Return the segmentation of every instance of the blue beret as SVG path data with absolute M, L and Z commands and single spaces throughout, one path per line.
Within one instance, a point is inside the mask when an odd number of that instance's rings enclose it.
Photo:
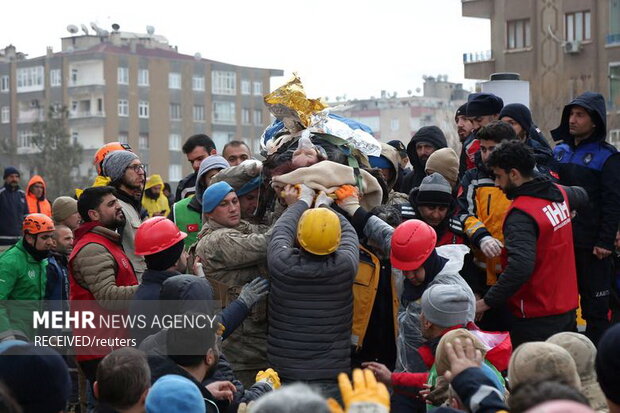
M 226 181 L 221 181 L 212 185 L 211 185 L 204 191 L 202 199 L 202 211 L 206 213 L 211 213 L 227 195 L 229 193 L 235 191 Z

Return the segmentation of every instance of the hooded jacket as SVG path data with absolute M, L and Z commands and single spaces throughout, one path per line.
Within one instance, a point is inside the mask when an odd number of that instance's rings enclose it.
M 155 174 L 150 176 L 146 182 L 145 187 L 145 191 L 156 186 L 161 185 L 162 190 L 159 195 L 157 199 L 150 198 L 145 192 L 144 196 L 142 198 L 142 205 L 148 213 L 149 218 L 159 213 L 164 212 L 164 216 L 168 216 L 170 213 L 170 208 L 166 197 L 163 192 L 164 183 L 160 175 Z
M 575 247 L 580 248 L 591 249 L 596 246 L 612 251 L 616 232 L 620 221 L 620 156 L 613 146 L 605 142 L 606 134 L 606 109 L 604 97 L 598 93 L 586 92 L 576 98 L 564 107 L 560 126 L 551 132 L 553 139 L 562 142 L 554 148 L 555 166 L 560 184 L 568 186 L 581 186 L 587 191 L 589 198 L 589 208 L 583 210 L 573 221 Z M 569 123 L 570 111 L 573 106 L 579 106 L 587 110 L 596 126 L 593 134 L 577 145 L 569 132 Z
M 342 215 L 338 216 L 342 230 L 340 244 L 334 253 L 324 256 L 317 256 L 295 246 L 297 237 L 297 227 L 302 214 L 309 208 L 305 202 L 299 201 L 290 206 L 275 224 L 268 250 L 268 262 L 271 279 L 271 288 L 269 296 L 269 319 L 268 352 L 269 362 L 283 379 L 291 381 L 307 381 L 334 380 L 340 372 L 350 372 L 350 355 L 353 302 L 352 288 L 359 262 L 358 237 L 350 223 Z
M 13 245 L 18 241 L 22 234 L 22 226 L 25 216 L 28 215 L 28 205 L 26 199 L 25 192 L 18 188 L 13 189 L 10 185 L 6 184 L 0 188 L 0 213 L 2 217 L 0 221 L 0 245 Z
M 392 176 L 390 180 L 387 184 L 389 191 L 387 205 L 399 205 L 407 202 L 407 195 L 396 191 L 395 189 L 399 176 L 400 165 L 399 163 L 400 157 L 397 150 L 392 146 L 382 142 L 381 145 L 381 156 L 388 160 L 392 166 Z
M 38 175 L 34 175 L 30 180 L 27 186 L 26 191 L 26 198 L 27 200 L 29 213 L 41 213 L 46 215 L 50 217 L 52 216 L 52 210 L 51 203 L 45 198 L 46 194 L 46 185 L 42 177 Z M 37 199 L 30 191 L 31 187 L 36 184 L 41 184 L 43 187 L 43 193 L 40 199 Z
M 537 258 L 537 247 L 539 232 L 537 224 L 531 216 L 518 209 L 512 209 L 506 217 L 503 228 L 508 263 L 495 285 L 491 287 L 484 297 L 485 302 L 492 307 L 500 307 L 524 285 L 533 276 Z M 532 180 L 523 184 L 508 194 L 508 199 L 514 199 L 520 196 L 527 196 L 544 199 L 553 202 L 564 202 L 564 197 L 560 190 L 547 176 L 537 176 Z M 587 196 L 582 188 L 564 187 L 570 207 L 581 211 L 587 202 Z
M 407 151 L 413 170 L 413 171 L 405 176 L 401 190 L 407 194 L 414 188 L 419 186 L 422 180 L 426 176 L 425 169 L 425 164 L 417 157 L 416 144 L 420 142 L 426 142 L 432 145 L 435 149 L 435 150 L 447 147 L 447 142 L 444 134 L 437 126 L 426 126 L 421 128 L 417 132 L 412 138 L 407 147 Z
M 178 183 L 175 195 L 175 202 L 178 202 L 187 197 L 195 193 L 195 188 L 197 172 L 193 172 L 184 178 Z

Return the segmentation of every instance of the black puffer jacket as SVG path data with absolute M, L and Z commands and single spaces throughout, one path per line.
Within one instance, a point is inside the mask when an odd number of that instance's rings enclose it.
M 340 372 L 348 372 L 350 368 L 350 352 L 353 306 L 352 288 L 359 262 L 358 237 L 350 223 L 338 214 L 342 231 L 341 242 L 337 251 L 327 256 L 313 255 L 295 246 L 298 221 L 308 207 L 302 200 L 287 209 L 275 225 L 268 249 L 268 263 L 271 282 L 269 305 L 268 360 L 284 381 L 296 381 L 335 380 Z
M 413 171 L 406 175 L 403 180 L 401 187 L 401 192 L 408 194 L 414 188 L 418 187 L 423 179 L 426 175 L 425 168 L 425 161 L 420 160 L 417 155 L 416 146 L 417 142 L 426 142 L 432 145 L 435 149 L 435 150 L 447 147 L 447 141 L 441 129 L 435 126 L 426 126 L 419 129 L 413 137 L 407 146 L 407 152 Z

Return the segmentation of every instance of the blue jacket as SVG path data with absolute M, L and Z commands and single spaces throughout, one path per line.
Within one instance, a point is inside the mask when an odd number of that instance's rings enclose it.
M 578 213 L 573 222 L 575 247 L 590 249 L 596 246 L 613 251 L 614 240 L 620 219 L 620 155 L 614 147 L 605 142 L 606 134 L 606 110 L 604 97 L 598 93 L 586 92 L 573 100 L 563 109 L 561 125 L 551 132 L 555 141 L 563 141 L 554 149 L 555 169 L 559 176 L 559 184 L 567 186 L 581 186 L 587 191 L 589 198 L 589 206 Z M 569 124 L 570 111 L 573 106 L 580 106 L 587 110 L 596 126 L 595 131 L 590 137 L 576 145 L 573 137 L 569 132 Z
M 0 190 L 0 215 L 3 219 L 0 219 L 0 245 L 11 245 L 15 244 L 22 234 L 22 225 L 24 218 L 28 213 L 28 209 L 25 192 L 20 189 L 14 189 L 5 184 Z
M 69 289 L 68 266 L 68 260 L 66 256 L 53 253 L 48 259 L 46 288 L 44 299 L 54 301 L 50 303 L 52 310 L 69 310 Z

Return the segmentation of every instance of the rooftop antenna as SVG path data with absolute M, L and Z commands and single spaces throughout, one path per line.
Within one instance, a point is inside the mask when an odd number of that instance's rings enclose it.
M 116 23 L 113 23 L 112 26 L 111 26 L 114 31 L 114 32 L 118 32 L 120 28 L 120 25 Z
M 81 24 L 81 28 L 85 35 L 89 35 L 89 31 L 86 25 L 85 24 Z
M 67 29 L 68 32 L 72 34 L 76 34 L 79 30 L 77 26 L 72 24 L 69 24 L 66 29 Z

